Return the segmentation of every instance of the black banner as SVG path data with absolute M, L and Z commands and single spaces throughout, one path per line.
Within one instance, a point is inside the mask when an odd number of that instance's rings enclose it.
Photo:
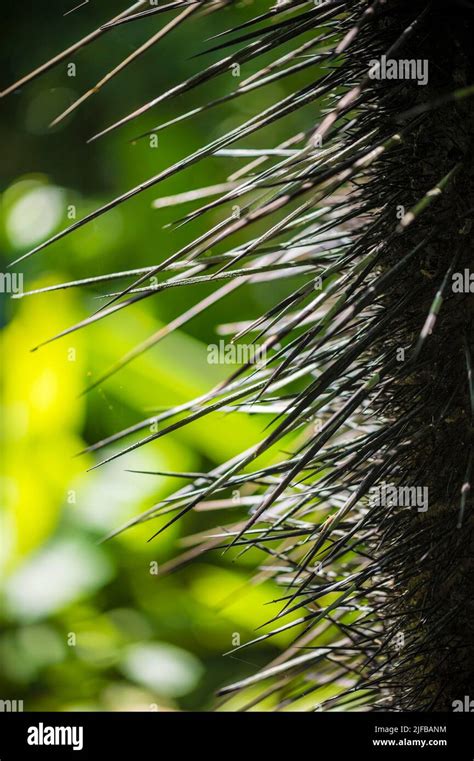
M 362 758 L 419 759 L 449 758 L 455 761 L 474 761 L 474 717 L 468 712 L 429 714 L 353 713 L 181 713 L 175 712 L 125 713 L 0 713 L 0 761 L 21 761 L 25 758 L 88 759 L 104 759 L 104 754 L 136 759 L 184 754 L 189 751 L 202 757 L 241 753 L 244 759 L 261 752 L 269 753 L 293 751 L 292 759 L 301 754 L 317 758 L 330 753 L 338 761 L 353 758 L 354 753 Z

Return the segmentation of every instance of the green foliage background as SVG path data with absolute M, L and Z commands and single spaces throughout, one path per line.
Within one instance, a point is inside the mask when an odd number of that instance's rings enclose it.
M 237 657 L 224 656 L 237 633 L 243 643 L 278 609 L 266 603 L 282 593 L 265 580 L 250 584 L 259 557 L 253 551 L 239 558 L 216 551 L 201 557 L 171 576 L 149 573 L 180 553 L 184 537 L 239 517 L 214 512 L 194 514 L 153 541 L 146 542 L 158 526 L 146 523 L 102 545 L 100 538 L 161 499 L 185 481 L 132 473 L 128 469 L 192 471 L 206 469 L 255 442 L 264 424 L 260 418 L 213 416 L 94 471 L 86 471 L 98 461 L 90 456 L 74 457 L 82 448 L 151 414 L 152 410 L 185 401 L 213 387 L 230 369 L 207 364 L 207 344 L 216 342 L 215 324 L 255 317 L 274 300 L 265 286 L 246 287 L 195 319 L 86 396 L 79 393 L 128 350 L 211 291 L 205 286 L 159 294 L 113 317 L 31 353 L 31 348 L 94 311 L 100 302 L 98 289 L 72 290 L 14 300 L 3 295 L 3 402 L 2 599 L 0 650 L 0 699 L 23 699 L 25 710 L 114 710 L 209 709 L 215 705 L 214 691 L 224 684 L 246 676 L 278 654 L 290 638 L 282 635 Z M 160 133 L 158 149 L 129 139 L 203 101 L 223 95 L 236 86 L 231 73 L 187 96 L 160 106 L 132 125 L 100 141 L 86 144 L 91 135 L 218 57 L 216 53 L 192 60 L 206 45 L 202 40 L 248 17 L 248 4 L 244 3 L 186 24 L 117 76 L 57 128 L 47 128 L 52 118 L 165 23 L 163 17 L 122 26 L 74 56 L 77 76 L 69 78 L 66 61 L 3 101 L 0 131 L 2 195 L 0 238 L 7 263 L 68 223 L 68 207 L 77 207 L 77 218 L 167 166 L 285 94 L 285 80 Z M 241 165 L 241 159 L 215 158 L 194 167 L 101 218 L 21 265 L 26 290 L 72 279 L 158 263 L 223 216 L 221 210 L 190 227 L 163 229 L 191 206 L 154 210 L 152 199 L 219 182 Z M 126 7 L 126 3 L 92 1 L 72 13 L 73 0 L 43 1 L 3 7 L 2 88 Z M 272 147 L 306 125 L 308 109 L 272 126 Z M 251 147 L 265 146 L 266 132 L 256 135 Z M 225 707 L 239 706 L 239 697 Z

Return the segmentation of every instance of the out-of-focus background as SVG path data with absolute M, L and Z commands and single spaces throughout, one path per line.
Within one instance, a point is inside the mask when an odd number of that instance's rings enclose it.
M 223 656 L 237 641 L 246 642 L 279 608 L 269 602 L 283 593 L 269 581 L 252 582 L 260 557 L 253 551 L 241 557 L 216 551 L 200 556 L 175 574 L 160 576 L 160 568 L 183 550 L 183 538 L 245 514 L 237 505 L 232 517 L 215 512 L 191 514 L 149 543 L 156 524 L 147 522 L 103 544 L 100 539 L 186 482 L 128 471 L 198 471 L 223 461 L 257 440 L 267 421 L 257 417 L 217 414 L 94 470 L 88 471 L 102 456 L 74 456 L 87 446 L 166 407 L 201 394 L 227 375 L 230 367 L 207 364 L 207 345 L 218 340 L 214 325 L 254 317 L 285 293 L 285 284 L 245 287 L 199 316 L 88 394 L 82 390 L 131 348 L 207 294 L 211 287 L 180 288 L 161 294 L 31 353 L 33 347 L 92 313 L 102 302 L 103 288 L 74 289 L 16 299 L 2 292 L 3 420 L 2 457 L 0 699 L 24 700 L 24 710 L 208 710 L 214 707 L 217 688 L 251 674 L 280 653 L 296 632 L 289 632 L 233 656 Z M 130 138 L 206 100 L 222 96 L 237 85 L 231 72 L 184 96 L 162 104 L 129 126 L 89 145 L 88 137 L 223 54 L 192 58 L 206 47 L 205 39 L 249 17 L 256 7 L 264 12 L 268 3 L 242 3 L 204 18 L 190 20 L 114 78 L 57 127 L 48 128 L 54 117 L 172 18 L 169 13 L 115 29 L 2 101 L 0 136 L 2 202 L 0 221 L 1 247 L 7 264 L 68 224 L 233 127 L 284 94 L 290 83 L 284 80 L 161 132 L 157 146 Z M 153 209 L 153 199 L 221 182 L 244 162 L 241 158 L 211 158 L 132 200 L 16 267 L 27 290 L 74 279 L 158 263 L 223 217 L 220 210 L 188 227 L 172 229 L 163 227 L 194 206 Z M 40 0 L 2 6 L 2 89 L 125 8 L 126 1 L 92 0 L 82 5 L 74 0 Z M 268 131 L 249 139 L 241 147 L 275 146 L 318 117 L 310 109 L 277 123 Z M 308 74 L 290 78 L 292 86 L 308 81 Z M 258 64 L 242 66 L 241 77 L 250 75 Z M 239 707 L 239 697 L 226 706 Z

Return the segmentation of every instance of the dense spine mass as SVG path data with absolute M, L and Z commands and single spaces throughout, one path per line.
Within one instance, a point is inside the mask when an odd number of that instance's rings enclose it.
M 395 456 L 389 472 L 392 479 L 407 485 L 424 485 L 430 495 L 426 512 L 398 510 L 374 520 L 378 530 L 377 562 L 388 587 L 382 600 L 383 630 L 392 626 L 404 631 L 405 645 L 396 659 L 387 658 L 385 670 L 390 704 L 405 709 L 451 710 L 453 702 L 472 692 L 474 675 L 473 589 L 472 584 L 474 527 L 470 489 L 472 461 L 472 353 L 474 349 L 473 294 L 456 289 L 457 278 L 472 266 L 471 241 L 473 180 L 472 143 L 474 128 L 471 101 L 453 101 L 418 116 L 416 106 L 473 83 L 472 12 L 440 3 L 429 6 L 417 32 L 403 46 L 403 57 L 429 61 L 429 80 L 425 93 L 413 87 L 384 83 L 383 91 L 377 90 L 381 107 L 379 126 L 383 131 L 404 111 L 415 115 L 398 118 L 405 135 L 395 156 L 383 156 L 371 182 L 389 211 L 395 194 L 406 207 L 418 209 L 414 219 L 408 216 L 403 234 L 391 241 L 390 220 L 386 228 L 382 271 L 395 264 L 410 250 L 421 247 L 384 296 L 384 308 L 392 309 L 409 294 L 401 315 L 374 348 L 379 352 L 407 346 L 407 362 L 397 369 L 382 392 L 378 408 L 393 426 L 405 418 L 406 426 L 391 442 Z M 393 29 L 400 35 L 414 12 L 423 13 L 425 3 L 388 3 L 382 46 L 388 42 Z M 426 207 L 418 203 L 425 197 Z
M 264 128 L 270 152 L 251 161 L 220 197 L 188 215 L 189 220 L 218 207 L 223 222 L 137 280 L 131 277 L 113 307 L 121 309 L 142 298 L 158 298 L 161 290 L 187 278 L 188 284 L 209 282 L 211 298 L 180 318 L 180 323 L 242 285 L 284 279 L 288 292 L 259 319 L 239 326 L 238 340 L 254 341 L 258 347 L 250 363 L 205 396 L 159 416 L 159 431 L 147 436 L 149 419 L 90 448 L 97 449 L 132 434 L 138 437 L 125 452 L 208 413 L 242 406 L 276 419 L 257 446 L 191 482 L 173 496 L 172 522 L 201 503 L 218 498 L 231 504 L 236 491 L 252 504 L 250 518 L 242 506 L 238 521 L 226 524 L 224 533 L 238 549 L 256 545 L 267 557 L 268 573 L 283 584 L 282 612 L 259 639 L 287 627 L 300 627 L 293 646 L 265 670 L 222 691 L 226 695 L 262 682 L 261 694 L 240 705 L 258 707 L 265 696 L 276 695 L 275 709 L 313 697 L 310 708 L 370 707 L 382 710 L 451 710 L 455 701 L 474 695 L 474 520 L 472 494 L 474 387 L 474 283 L 470 284 L 474 200 L 473 133 L 474 9 L 469 2 L 440 3 L 423 0 L 330 0 L 321 3 L 283 2 L 233 32 L 231 54 L 224 51 L 228 36 L 217 39 L 226 56 L 143 109 L 270 52 L 275 57 L 226 96 L 230 99 L 294 73 L 307 71 L 309 82 L 191 156 L 144 183 L 149 188 L 193 162 L 222 150 Z M 282 145 L 272 144 L 272 123 L 309 104 L 307 132 L 289 136 Z M 170 523 L 169 501 L 136 520 L 161 519 L 159 532 Z M 140 191 L 140 185 L 57 236 L 55 240 Z M 219 11 L 222 4 L 200 2 L 194 12 Z M 232 235 L 246 230 L 247 243 L 233 246 Z M 280 454 L 269 464 L 258 458 L 272 448 Z M 136 355 L 165 336 L 165 332 L 137 349 Z M 150 288 L 148 278 L 158 273 L 160 285 Z M 214 547 L 225 541 L 220 535 L 205 546 Z M 314 124 L 315 103 L 324 115 Z M 147 11 L 152 17 L 166 8 Z M 177 261 L 185 272 L 176 275 Z

